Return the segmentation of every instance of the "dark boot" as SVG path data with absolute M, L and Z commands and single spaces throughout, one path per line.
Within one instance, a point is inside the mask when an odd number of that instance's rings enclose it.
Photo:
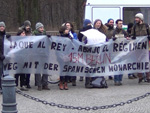
M 72 86 L 76 86 L 76 80 L 72 80 Z
M 37 88 L 38 91 L 42 91 L 42 86 L 38 86 L 38 90 Z
M 43 86 L 42 89 L 46 90 L 50 90 L 50 88 L 46 85 L 47 86 Z
M 28 88 L 30 89 L 31 87 L 29 84 L 25 87 Z

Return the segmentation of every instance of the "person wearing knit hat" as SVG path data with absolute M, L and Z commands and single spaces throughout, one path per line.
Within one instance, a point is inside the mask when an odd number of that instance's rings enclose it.
M 48 86 L 48 76 L 50 75 L 44 74 L 35 74 L 35 85 L 38 86 L 37 90 L 40 91 L 44 90 L 42 89 L 46 90 L 50 90 L 50 88 Z M 33 30 L 33 35 L 37 36 L 46 35 L 47 35 L 45 29 L 44 30 L 44 26 L 41 22 L 37 22 L 39 23 L 36 23 L 35 28 L 34 32 Z
M 132 29 L 131 33 L 131 37 L 133 40 L 137 38 L 135 37 L 142 36 L 147 36 L 147 37 L 150 41 L 150 29 L 148 24 L 144 22 L 144 17 L 142 13 L 137 13 L 135 16 L 135 23 Z M 144 79 L 143 80 L 143 75 L 142 74 L 144 73 L 141 72 L 137 74 L 139 78 L 138 84 L 139 83 L 141 83 Z M 146 72 L 146 78 L 148 83 L 150 83 L 150 72 Z
M 32 34 L 31 22 L 29 20 L 27 20 L 25 21 L 24 22 L 23 26 L 22 26 L 19 28 L 25 30 L 26 37 L 27 36 L 31 36 Z
M 6 26 L 4 22 L 0 22 L 0 27 L 4 27 L 5 29 Z
M 44 25 L 40 22 L 36 23 L 36 26 L 35 27 L 37 30 L 42 27 L 44 28 Z
M 144 17 L 142 13 L 137 13 L 135 16 L 135 18 L 138 18 L 142 20 L 143 22 L 144 18 Z
M 44 25 L 40 22 L 38 22 L 37 24 L 36 22 L 35 29 L 33 32 L 33 35 L 46 35 L 46 30 L 45 32 Z
M 90 26 L 92 22 L 88 19 L 85 19 L 83 23 L 83 27 L 85 27 L 90 24 Z
M 30 26 L 31 28 L 31 22 L 29 20 L 25 20 L 27 21 L 24 21 L 24 26 Z
M 1 80 L 3 73 L 3 60 L 5 59 L 4 52 L 4 38 L 6 35 L 6 39 L 7 38 L 5 30 L 5 26 L 6 27 L 4 22 L 0 22 L 0 93 L 2 93 L 2 87 Z

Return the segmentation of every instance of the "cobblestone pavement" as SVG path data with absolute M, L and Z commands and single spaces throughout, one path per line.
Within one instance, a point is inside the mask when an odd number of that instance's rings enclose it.
M 121 86 L 114 86 L 113 80 L 107 80 L 108 85 L 108 89 L 88 89 L 84 88 L 84 82 L 85 81 L 81 82 L 77 79 L 77 86 L 71 86 L 71 84 L 69 84 L 69 90 L 59 90 L 58 85 L 56 84 L 48 84 L 51 89 L 50 91 L 42 90 L 44 91 L 37 91 L 37 87 L 35 86 L 34 85 L 34 76 L 32 76 L 31 83 L 32 89 L 29 89 L 31 90 L 24 92 L 30 95 L 41 99 L 49 102 L 53 102 L 57 104 L 61 104 L 66 105 L 73 106 L 77 107 L 78 106 L 86 107 L 101 106 L 105 105 L 118 104 L 121 102 L 126 102 L 126 101 L 142 95 L 146 93 L 150 92 L 150 84 L 144 82 L 140 84 L 138 84 L 138 79 L 128 79 L 127 76 L 124 76 L 123 81 L 123 85 Z M 85 111 L 87 110 L 76 110 L 60 108 L 42 104 L 41 102 L 37 102 L 35 101 L 22 96 L 22 95 L 17 94 L 16 96 L 17 100 L 17 105 L 18 113 L 150 113 L 150 96 L 147 97 L 138 101 L 134 102 L 130 104 L 125 104 L 125 105 L 107 109 L 93 110 Z M 2 95 L 0 95 L 0 100 L 2 103 Z M 0 106 L 0 109 L 2 109 L 2 106 Z

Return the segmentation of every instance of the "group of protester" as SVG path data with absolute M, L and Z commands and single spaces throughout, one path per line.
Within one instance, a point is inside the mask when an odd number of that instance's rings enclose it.
M 69 39 L 73 39 L 78 40 L 86 44 L 88 41 L 87 39 L 81 32 L 91 29 L 95 29 L 102 33 L 107 37 L 107 41 L 111 39 L 115 40 L 114 41 L 118 38 L 134 39 L 138 36 L 148 36 L 148 39 L 150 39 L 149 32 L 149 28 L 148 24 L 144 23 L 144 17 L 142 13 L 137 13 L 135 16 L 135 23 L 130 23 L 129 22 L 127 31 L 126 31 L 122 28 L 123 26 L 123 22 L 121 19 L 117 19 L 115 23 L 116 25 L 116 29 L 114 26 L 114 20 L 110 18 L 105 25 L 104 25 L 100 19 L 95 20 L 93 26 L 92 23 L 89 19 L 85 19 L 83 23 L 83 28 L 78 32 L 80 33 L 75 33 L 73 24 L 70 22 L 66 22 L 60 27 L 59 32 L 61 37 L 68 37 Z M 32 36 L 47 35 L 46 31 L 43 24 L 40 22 L 36 23 L 34 32 L 33 30 L 32 32 L 31 23 L 29 20 L 26 20 L 22 26 L 18 28 L 17 36 Z M 0 78 L 2 77 L 3 73 L 3 61 L 5 58 L 4 54 L 3 56 L 4 48 L 4 39 L 5 35 L 8 39 L 11 36 L 6 34 L 5 29 L 6 27 L 4 22 L 0 22 Z M 20 76 L 20 89 L 26 91 L 30 88 L 31 88 L 30 83 L 30 74 L 29 74 L 17 73 L 19 74 L 15 74 L 16 82 L 16 86 L 18 86 L 19 78 Z M 35 74 L 35 85 L 39 87 L 38 88 L 39 91 L 44 90 L 51 90 L 48 86 L 48 75 L 46 74 Z M 72 86 L 76 86 L 76 76 L 71 77 L 67 75 L 65 76 L 61 76 L 60 74 L 60 79 L 59 88 L 60 90 L 64 90 L 62 89 L 68 90 L 68 82 L 72 82 Z M 111 76 L 109 76 L 109 79 L 114 79 L 114 80 L 114 85 L 118 85 L 116 86 L 122 85 L 122 79 L 123 75 L 114 75 L 114 78 Z M 133 73 L 128 75 L 129 79 L 137 78 L 138 76 L 139 80 L 139 84 L 140 83 L 144 80 L 143 73 L 138 73 L 136 77 Z M 88 87 L 91 81 L 91 77 L 85 77 L 85 87 Z M 149 84 L 150 82 L 150 73 L 146 73 L 146 80 Z M 80 81 L 83 81 L 83 77 L 80 77 Z M 0 90 L 1 88 L 1 79 L 0 81 Z

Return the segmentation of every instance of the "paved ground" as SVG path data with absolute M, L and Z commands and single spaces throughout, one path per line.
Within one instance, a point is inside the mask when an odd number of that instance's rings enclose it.
M 121 86 L 115 86 L 114 87 L 112 79 L 107 81 L 108 85 L 108 89 L 85 89 L 84 86 L 84 82 L 79 82 L 79 80 L 77 80 L 77 86 L 75 87 L 70 84 L 69 85 L 69 90 L 59 90 L 58 85 L 49 85 L 51 89 L 50 91 L 44 91 L 46 90 L 40 91 L 36 91 L 37 87 L 34 86 L 34 77 L 32 77 L 31 84 L 32 88 L 30 91 L 24 92 L 38 98 L 45 100 L 49 102 L 53 102 L 59 104 L 75 106 L 80 106 L 84 107 L 91 106 L 100 106 L 113 104 L 117 104 L 121 102 L 125 102 L 130 99 L 132 99 L 138 96 L 140 96 L 148 92 L 150 92 L 150 84 L 146 83 L 144 83 L 138 84 L 138 79 L 130 80 L 125 76 L 124 75 L 123 81 L 123 85 Z M 104 109 L 100 110 L 92 110 L 88 111 L 82 110 L 81 111 L 77 110 L 73 110 L 55 107 L 52 107 L 48 105 L 45 105 L 39 102 L 37 102 L 17 94 L 16 96 L 17 100 L 17 104 L 18 113 L 150 113 L 150 96 L 147 97 L 138 101 L 134 102 L 131 104 L 125 104 L 124 106 L 120 106 L 115 108 Z M 2 95 L 0 95 L 0 102 L 2 102 Z M 2 106 L 0 106 L 0 109 L 2 109 Z

